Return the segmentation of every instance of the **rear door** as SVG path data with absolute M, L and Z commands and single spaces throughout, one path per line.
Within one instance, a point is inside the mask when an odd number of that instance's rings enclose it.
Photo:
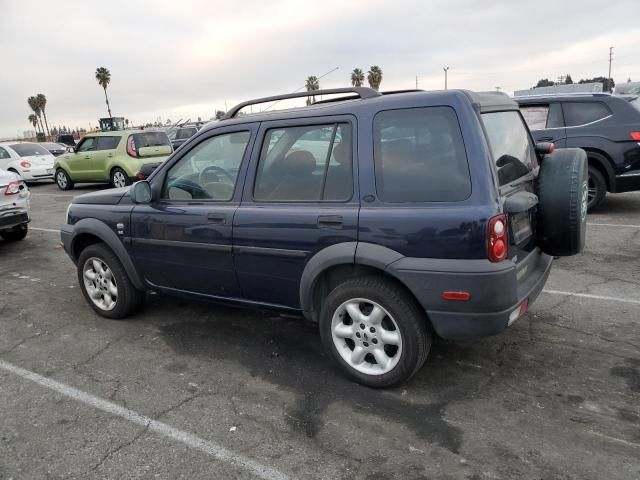
M 357 241 L 357 230 L 359 205 L 354 164 L 356 152 L 353 142 L 356 128 L 355 118 L 348 116 L 331 117 L 268 122 L 262 122 L 244 189 L 243 200 L 234 218 L 234 253 L 238 278 L 245 297 L 251 301 L 295 308 L 300 307 L 299 286 L 305 265 L 313 255 L 323 249 L 339 243 Z
M 90 168 L 92 177 L 98 179 L 104 179 L 109 178 L 110 172 L 107 171 L 107 166 L 111 158 L 113 158 L 117 148 L 121 140 L 121 136 L 99 136 L 95 138 L 97 139 L 96 151 L 90 160 Z
M 525 120 L 533 137 L 536 142 L 553 142 L 557 148 L 564 148 L 566 145 L 566 134 L 564 117 L 560 102 L 549 102 L 536 104 L 522 105 L 520 109 Z

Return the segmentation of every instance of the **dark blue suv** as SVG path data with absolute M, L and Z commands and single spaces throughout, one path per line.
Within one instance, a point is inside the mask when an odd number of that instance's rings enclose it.
M 458 338 L 497 334 L 515 321 L 539 294 L 549 274 L 553 256 L 576 254 L 584 245 L 587 192 L 586 156 L 581 149 L 554 150 L 551 144 L 534 144 L 516 103 L 503 94 L 461 91 L 380 93 L 364 87 L 315 91 L 313 95 L 335 96 L 303 108 L 243 115 L 246 106 L 309 95 L 305 93 L 258 99 L 235 106 L 222 121 L 205 126 L 148 178 L 129 187 L 75 196 L 61 233 L 65 250 L 78 266 L 78 280 L 89 305 L 103 317 L 124 318 L 140 306 L 147 290 L 297 313 L 319 323 L 322 340 L 339 367 L 350 377 L 369 386 L 386 387 L 407 379 L 423 366 L 433 337 Z

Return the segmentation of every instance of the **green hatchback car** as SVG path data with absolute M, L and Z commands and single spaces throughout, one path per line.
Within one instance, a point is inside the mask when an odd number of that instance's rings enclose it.
M 162 163 L 173 151 L 170 141 L 164 131 L 123 130 L 119 131 L 103 132 L 86 135 L 70 153 L 57 157 L 54 166 L 56 184 L 62 190 L 71 190 L 75 183 L 109 183 L 114 187 L 123 187 L 137 180 L 144 179 L 145 175 L 141 171 L 143 165 Z M 153 170 L 146 167 L 146 171 Z

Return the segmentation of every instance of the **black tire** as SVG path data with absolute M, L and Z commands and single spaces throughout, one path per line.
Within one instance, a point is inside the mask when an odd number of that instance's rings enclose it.
M 28 227 L 26 224 L 17 227 L 13 230 L 9 231 L 0 232 L 0 237 L 2 237 L 5 241 L 10 242 L 18 241 L 23 240 L 26 236 L 28 232 Z
M 603 201 L 607 192 L 606 180 L 600 171 L 595 167 L 590 165 L 588 168 L 588 199 L 587 210 L 590 212 L 597 208 Z
M 119 187 L 128 186 L 132 184 L 130 177 L 121 168 L 115 167 L 117 168 L 112 169 L 110 177 L 110 183 L 112 187 Z M 121 183 L 124 178 L 124 185 L 118 185 L 118 183 Z M 121 176 L 119 180 L 117 176 Z
M 363 385 L 376 388 L 383 388 L 396 385 L 409 379 L 423 366 L 430 349 L 432 337 L 425 313 L 416 303 L 414 299 L 400 287 L 389 281 L 374 275 L 347 280 L 332 290 L 323 303 L 319 324 L 321 336 L 324 345 L 337 365 L 346 376 Z M 395 366 L 385 374 L 369 374 L 359 371 L 342 358 L 334 342 L 332 331 L 332 323 L 334 315 L 343 304 L 352 299 L 368 299 L 380 305 L 393 319 L 402 338 L 402 348 Z M 386 316 L 381 325 L 389 320 Z M 375 334 L 370 334 L 371 342 Z M 357 331 L 359 325 L 353 324 Z M 377 334 L 383 334 L 380 328 Z M 362 334 L 367 333 L 366 328 Z
M 55 174 L 54 180 L 59 189 L 66 191 L 73 189 L 75 183 L 71 179 L 67 172 L 63 169 L 59 167 Z
M 585 242 L 588 193 L 588 167 L 586 153 L 581 149 L 558 149 L 542 161 L 538 178 L 537 191 L 539 200 L 537 225 L 538 229 L 538 244 L 544 253 L 555 256 L 569 256 L 577 254 L 583 249 Z
M 88 304 L 101 316 L 112 319 L 123 319 L 135 312 L 142 305 L 145 296 L 144 292 L 136 289 L 130 280 L 122 264 L 116 255 L 104 243 L 97 243 L 89 246 L 82 251 L 79 256 L 77 266 L 77 275 L 81 290 Z M 84 273 L 85 264 L 92 258 L 98 259 L 106 265 L 112 273 L 117 287 L 117 296 L 115 302 L 115 307 L 109 310 L 99 307 L 92 299 L 85 284 Z

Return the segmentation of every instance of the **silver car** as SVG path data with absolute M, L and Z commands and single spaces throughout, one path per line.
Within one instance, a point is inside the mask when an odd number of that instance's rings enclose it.
M 30 193 L 25 182 L 17 174 L 0 169 L 0 237 L 6 241 L 15 241 L 22 240 L 27 234 L 30 217 Z

